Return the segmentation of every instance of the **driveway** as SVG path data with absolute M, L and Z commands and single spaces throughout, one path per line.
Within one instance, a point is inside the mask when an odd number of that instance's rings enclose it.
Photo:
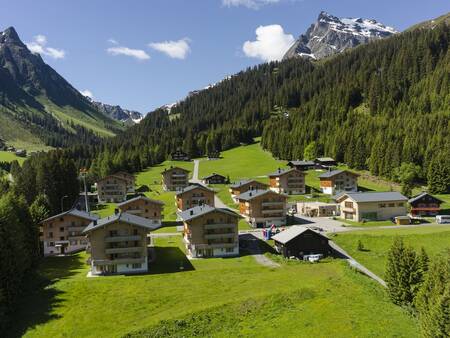
M 280 265 L 276 263 L 264 255 L 264 253 L 260 245 L 260 239 L 253 234 L 247 233 L 238 235 L 241 242 L 244 241 L 247 243 L 246 249 L 255 260 L 259 264 L 271 268 L 278 268 Z
M 198 177 L 199 171 L 199 160 L 194 160 L 194 167 L 192 179 L 189 181 L 192 183 L 201 183 L 201 182 Z

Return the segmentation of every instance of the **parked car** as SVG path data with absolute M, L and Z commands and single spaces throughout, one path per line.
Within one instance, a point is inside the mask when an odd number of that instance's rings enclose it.
M 303 258 L 304 261 L 314 262 L 318 262 L 323 256 L 322 254 L 313 254 L 309 255 L 304 255 Z
M 441 224 L 449 224 L 450 222 L 450 215 L 437 215 L 436 218 L 436 223 Z

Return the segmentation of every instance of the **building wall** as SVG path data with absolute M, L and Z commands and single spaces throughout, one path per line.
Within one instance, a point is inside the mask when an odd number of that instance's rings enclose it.
M 320 178 L 320 186 L 323 193 L 333 195 L 337 193 L 342 191 L 351 192 L 356 192 L 358 188 L 358 176 L 352 173 L 348 172 L 344 172 L 329 178 Z
M 61 248 L 54 246 L 59 243 L 63 243 L 65 247 L 64 253 L 69 253 L 85 249 L 87 244 L 87 238 L 82 234 L 82 230 L 92 221 L 71 215 L 65 215 L 61 217 L 42 223 L 42 237 L 41 239 L 43 243 L 44 255 L 61 254 Z
M 280 176 L 276 176 L 270 177 L 270 189 L 274 191 L 279 193 L 283 193 L 291 195 L 304 194 L 305 192 L 305 175 L 302 171 L 295 170 Z
M 287 207 L 286 202 L 287 198 L 274 192 L 269 192 L 271 193 L 256 197 L 249 201 L 240 201 L 239 205 L 239 209 L 242 216 L 255 227 L 260 226 L 267 227 L 274 223 L 277 226 L 286 225 L 286 209 Z M 275 205 L 269 205 L 266 203 L 280 203 Z M 272 213 L 268 213 L 269 210 L 277 210 Z
M 163 205 L 145 200 L 146 199 L 140 199 L 128 203 L 120 208 L 121 211 L 136 215 L 150 220 L 154 220 L 160 223 L 163 217 Z
M 364 219 L 369 220 L 388 220 L 394 217 L 399 216 L 405 216 L 407 211 L 406 210 L 406 201 L 375 202 L 371 202 L 359 203 L 353 202 L 348 198 L 340 203 L 341 216 L 342 218 L 360 222 Z M 348 203 L 346 206 L 346 202 L 354 204 L 351 208 Z
M 173 168 L 168 170 L 167 170 L 162 173 L 162 186 L 165 191 L 180 191 L 188 186 L 189 176 L 189 172 L 180 168 Z M 174 177 L 174 175 L 179 176 L 181 177 Z
M 203 216 L 198 217 L 194 219 L 184 223 L 184 238 L 186 245 L 186 249 L 189 255 L 193 257 L 222 256 L 231 256 L 239 254 L 238 227 L 238 217 L 225 214 L 217 211 L 213 211 Z M 221 224 L 225 226 L 215 229 L 207 229 L 206 226 L 214 224 Z M 208 235 L 216 236 L 220 238 L 207 238 Z M 212 244 L 218 247 L 209 247 Z M 224 234 L 226 235 L 223 237 L 219 237 Z M 204 246 L 200 248 L 197 246 Z
M 128 188 L 126 181 L 115 177 L 106 178 L 97 182 L 98 199 L 100 203 L 112 202 L 117 203 L 125 201 L 126 199 Z
M 188 191 L 176 196 L 176 200 L 177 208 L 182 211 L 192 208 L 199 205 L 205 205 L 214 206 L 215 202 L 214 201 L 214 191 L 207 190 L 199 188 Z
M 147 259 L 148 254 L 147 243 L 147 237 L 148 231 L 147 229 L 122 222 L 117 222 L 97 229 L 90 232 L 88 235 L 90 249 L 91 271 L 94 275 L 102 272 L 101 266 L 107 266 L 116 265 L 116 273 L 135 272 L 143 272 L 148 270 Z M 133 248 L 129 252 L 117 253 L 107 253 L 106 249 L 113 249 L 114 246 L 121 247 L 139 247 L 135 253 Z M 137 240 L 124 239 L 116 242 L 108 242 L 107 237 L 115 237 L 119 239 L 119 236 L 140 236 Z M 130 262 L 113 262 L 118 259 L 124 259 Z M 97 262 L 100 260 L 108 261 L 108 263 Z M 140 266 L 133 266 L 133 264 L 140 264 Z M 118 235 L 114 236 L 114 230 Z M 140 262 L 135 262 L 135 260 L 140 260 Z M 114 255 L 120 255 L 115 258 Z
M 331 249 L 330 248 L 327 239 L 320 236 L 311 232 L 306 232 L 304 233 L 285 244 L 282 244 L 277 242 L 275 243 L 278 251 L 286 257 L 294 256 L 297 257 L 302 257 L 303 255 L 314 254 L 319 254 L 328 255 Z

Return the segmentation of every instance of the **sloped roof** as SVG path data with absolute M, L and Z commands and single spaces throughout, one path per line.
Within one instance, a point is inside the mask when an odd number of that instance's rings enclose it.
M 86 233 L 107 225 L 117 222 L 121 222 L 134 225 L 136 226 L 145 228 L 150 230 L 154 230 L 158 229 L 161 225 L 155 225 L 148 219 L 131 214 L 127 213 L 118 213 L 98 220 L 91 223 L 83 230 L 83 233 Z
M 133 198 L 118 204 L 116 205 L 119 207 L 121 207 L 133 202 L 140 200 L 143 200 L 148 202 L 157 204 L 164 205 L 164 202 L 157 200 L 151 199 L 145 196 L 138 196 Z
M 219 176 L 223 178 L 224 178 L 226 177 L 222 175 L 217 173 L 213 173 L 207 176 L 203 177 L 203 179 L 206 179 L 211 178 L 215 176 Z
M 101 182 L 107 179 L 113 178 L 116 179 L 120 180 L 126 183 L 127 183 L 127 179 L 123 177 L 117 176 L 115 174 L 111 174 L 99 179 L 97 182 Z
M 306 227 L 302 226 L 293 226 L 289 228 L 288 229 L 281 232 L 272 237 L 273 240 L 283 244 L 285 244 L 307 231 L 312 232 L 318 235 L 327 239 L 328 241 L 328 237 Z
M 84 211 L 81 211 L 77 209 L 71 209 L 69 210 L 56 215 L 50 217 L 42 221 L 41 223 L 49 221 L 53 219 L 54 219 L 65 216 L 65 215 L 69 215 L 93 221 L 98 219 L 99 217 L 96 215 L 90 214 Z
M 329 171 L 318 176 L 320 178 L 330 178 L 335 176 L 339 174 L 347 172 L 348 173 L 355 176 L 360 176 L 359 174 L 346 170 L 342 170 L 339 169 L 335 170 Z
M 301 165 L 307 166 L 311 166 L 315 165 L 314 161 L 295 160 L 291 161 L 290 162 L 289 160 L 288 165 L 289 163 L 295 166 L 303 166 Z
M 178 217 L 183 221 L 188 221 L 215 211 L 223 213 L 231 216 L 238 217 L 242 217 L 230 209 L 224 208 L 220 208 L 212 207 L 208 205 L 203 205 L 201 206 L 197 206 L 193 208 L 180 212 L 177 213 Z
M 256 183 L 266 186 L 268 186 L 268 184 L 260 182 L 256 180 L 252 179 L 244 179 L 246 180 L 241 180 L 229 186 L 232 188 L 238 188 L 244 185 L 255 182 Z
M 188 170 L 180 167 L 175 166 L 175 167 L 166 168 L 160 173 L 165 173 L 175 170 L 179 170 L 183 171 L 187 173 L 191 171 Z
M 240 200 L 248 201 L 260 196 L 262 196 L 268 193 L 279 195 L 285 197 L 287 197 L 287 195 L 277 193 L 271 190 L 268 190 L 256 189 L 254 190 L 250 190 L 246 192 L 239 195 L 238 198 Z
M 206 191 L 213 192 L 215 191 L 201 184 L 192 184 L 185 188 L 181 191 L 177 192 L 176 195 L 178 196 L 190 191 L 197 189 L 205 190 Z
M 295 168 L 290 168 L 288 169 L 279 169 L 276 171 L 267 175 L 270 177 L 271 176 L 280 176 L 284 175 L 293 171 L 296 171 L 303 172 Z
M 416 201 L 421 199 L 422 198 L 427 195 L 431 196 L 431 197 L 440 202 L 443 203 L 443 201 L 436 197 L 426 192 L 423 192 L 418 195 L 415 196 L 408 200 L 409 203 L 412 203 Z
M 347 196 L 356 202 L 377 202 L 400 201 L 406 201 L 408 200 L 405 196 L 398 192 L 346 192 L 339 196 L 338 199 L 342 199 L 343 197 Z
M 323 157 L 319 158 L 316 158 L 317 161 L 322 162 L 335 162 L 335 160 L 333 158 L 329 157 Z

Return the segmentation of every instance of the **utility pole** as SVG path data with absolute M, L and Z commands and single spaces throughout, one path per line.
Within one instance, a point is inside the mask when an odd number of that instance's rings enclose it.
M 81 175 L 83 179 L 84 187 L 85 205 L 86 212 L 89 213 L 89 207 L 87 191 L 86 180 L 87 169 L 84 168 L 80 170 Z

